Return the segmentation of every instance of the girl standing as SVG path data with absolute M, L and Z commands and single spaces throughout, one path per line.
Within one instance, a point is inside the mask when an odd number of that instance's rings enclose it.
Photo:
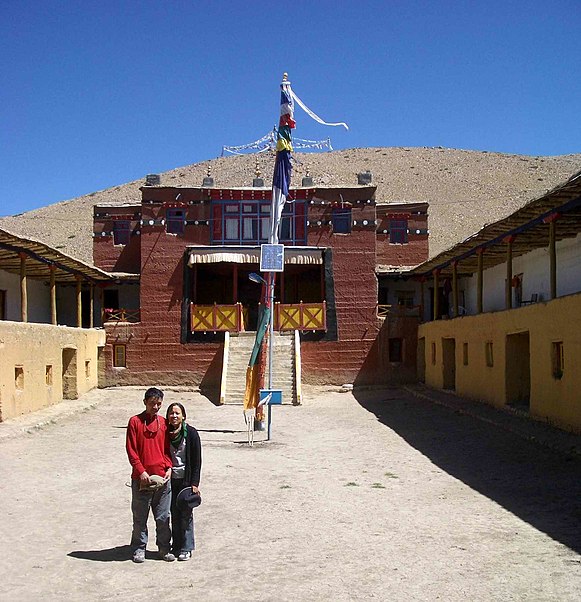
M 171 403 L 167 410 L 168 429 L 170 444 L 170 454 L 172 461 L 171 487 L 172 491 L 171 506 L 171 517 L 173 541 L 173 552 L 177 557 L 178 561 L 186 561 L 190 559 L 195 548 L 193 510 L 185 504 L 179 503 L 177 499 L 180 492 L 185 488 L 191 488 L 193 493 L 199 494 L 199 487 L 201 468 L 201 443 L 197 430 L 185 422 L 187 412 L 181 403 Z

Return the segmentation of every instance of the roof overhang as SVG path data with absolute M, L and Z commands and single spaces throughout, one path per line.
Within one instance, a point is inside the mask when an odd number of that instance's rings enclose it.
M 109 282 L 114 279 L 110 274 L 65 254 L 45 244 L 35 240 L 18 236 L 0 228 L 0 269 L 13 273 L 20 274 L 21 268 L 21 258 L 25 259 L 26 276 L 49 281 L 51 270 L 54 270 L 55 281 L 59 283 L 76 282 L 77 277 L 94 282 Z
M 260 247 L 255 247 L 251 246 L 247 247 L 238 246 L 234 247 L 217 247 L 189 247 L 187 251 L 188 257 L 187 264 L 191 267 L 197 264 L 223 263 L 252 264 L 260 264 Z M 285 247 L 284 260 L 285 265 L 291 264 L 300 265 L 319 265 L 323 264 L 323 253 L 324 249 L 311 247 Z
M 479 268 L 479 255 L 481 258 L 483 270 L 507 262 L 507 243 L 510 242 L 512 257 L 517 257 L 539 248 L 547 248 L 549 244 L 549 223 L 555 222 L 555 241 L 577 237 L 581 232 L 581 171 L 573 176 L 566 182 L 527 204 L 507 217 L 484 227 L 479 231 L 460 243 L 416 267 L 409 275 L 420 277 L 430 277 L 436 269 L 442 276 L 451 276 L 455 263 L 458 276 L 475 274 Z

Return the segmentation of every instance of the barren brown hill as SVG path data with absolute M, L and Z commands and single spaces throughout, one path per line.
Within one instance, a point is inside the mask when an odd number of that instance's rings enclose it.
M 522 205 L 568 179 L 574 173 L 581 169 L 581 154 L 547 157 L 514 155 L 491 152 L 419 147 L 415 148 L 359 148 L 316 154 L 297 154 L 292 184 L 299 185 L 308 168 L 315 185 L 356 185 L 358 172 L 368 170 L 372 172 L 378 203 L 424 201 L 429 203 L 430 257 L 435 255 L 477 231 L 484 225 L 506 216 Z M 142 179 L 13 216 L 0 219 L 0 227 L 20 235 L 38 239 L 76 258 L 92 263 L 92 206 L 98 204 L 139 203 Z M 181 167 L 161 174 L 161 184 L 180 186 L 200 186 L 209 166 L 216 186 L 251 186 L 257 163 L 267 184 L 270 180 L 275 156 L 266 153 L 259 155 L 232 156 Z

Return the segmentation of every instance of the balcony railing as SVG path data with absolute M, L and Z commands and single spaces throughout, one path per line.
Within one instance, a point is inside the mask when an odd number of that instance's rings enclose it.
M 275 314 L 274 329 L 280 331 L 292 330 L 307 331 L 326 331 L 326 302 L 310 303 L 287 304 L 275 303 Z
M 124 322 L 135 323 L 140 322 L 140 309 L 132 309 L 122 308 L 116 309 L 104 308 L 102 318 L 103 323 L 112 322 Z
M 421 306 L 417 305 L 409 306 L 397 304 L 393 305 L 377 304 L 377 317 L 386 318 L 390 315 L 400 317 L 421 317 Z
M 238 303 L 231 305 L 199 305 L 191 303 L 190 308 L 191 332 L 241 332 L 243 323 L 242 316 L 242 305 Z

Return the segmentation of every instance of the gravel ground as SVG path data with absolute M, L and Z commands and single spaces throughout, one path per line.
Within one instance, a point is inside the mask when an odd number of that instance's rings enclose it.
M 581 169 L 581 154 L 549 157 L 536 157 L 480 151 L 420 147 L 406 148 L 381 147 L 377 148 L 357 148 L 325 153 L 297 153 L 292 183 L 299 186 L 308 169 L 316 186 L 357 185 L 356 174 L 369 169 L 373 175 L 373 184 L 377 186 L 376 202 L 429 202 L 430 256 L 434 256 L 471 235 L 485 225 L 508 215 L 526 203 L 565 181 Z M 0 218 L 0 227 L 19 235 L 39 240 L 87 263 L 92 263 L 92 218 L 94 204 L 139 204 L 141 197 L 139 189 L 144 183 L 146 173 L 138 180 L 30 211 L 17 216 Z M 161 174 L 161 185 L 176 186 L 200 186 L 209 167 L 217 186 L 251 186 L 257 162 L 266 184 L 271 181 L 274 159 L 272 153 L 257 155 L 232 156 L 180 167 Z M 39 196 L 37 203 L 42 206 L 43 200 Z
M 142 388 L 95 389 L 77 402 L 65 402 L 40 414 L 0 424 L 0 471 L 3 497 L 2 598 L 6 600 L 136 600 L 197 598 L 203 600 L 473 600 L 578 600 L 581 587 L 581 463 L 481 421 L 397 389 L 344 392 L 306 386 L 304 406 L 273 408 L 272 441 L 259 432 L 254 448 L 247 447 L 241 406 L 215 407 L 196 392 L 167 390 L 166 402 L 183 401 L 202 438 L 204 462 L 201 490 L 204 504 L 195 512 L 197 549 L 191 562 L 168 564 L 154 559 L 154 543 L 150 541 L 148 562 L 136 566 L 129 560 L 130 512 L 129 467 L 124 450 L 125 426 L 129 416 L 141 410 Z M 39 422 L 40 428 L 22 431 Z

